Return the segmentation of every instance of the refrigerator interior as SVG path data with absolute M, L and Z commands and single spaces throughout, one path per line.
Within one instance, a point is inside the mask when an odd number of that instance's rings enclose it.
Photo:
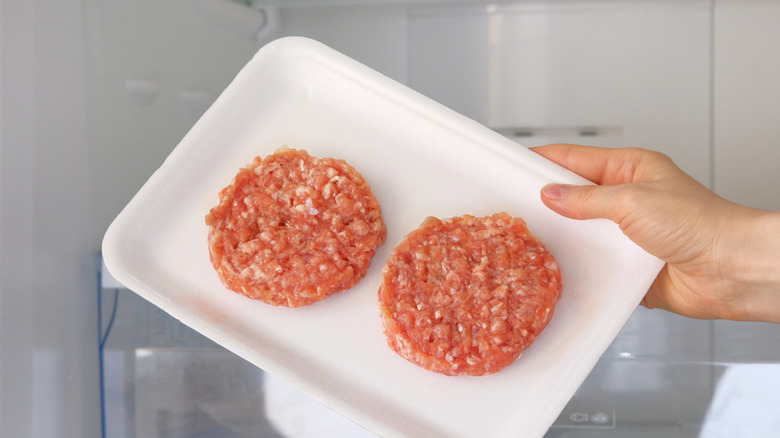
M 0 435 L 138 437 L 372 437 L 377 436 L 208 340 L 113 281 L 99 266 L 98 247 L 107 226 L 259 47 L 279 36 L 298 35 L 314 38 L 517 141 L 519 147 L 558 142 L 609 146 L 636 146 L 663 151 L 699 181 L 735 201 L 761 208 L 780 210 L 776 167 L 780 154 L 771 109 L 780 104 L 780 31 L 774 24 L 780 17 L 780 5 L 769 0 L 615 0 L 557 1 L 379 0 L 278 1 L 248 0 L 80 0 L 46 7 L 3 9 L 3 42 L 14 36 L 17 46 L 3 45 L 0 81 L 4 92 L 0 181 L 2 285 L 0 323 L 3 354 L 0 363 Z M 549 431 L 547 437 L 684 437 L 761 436 L 778 429 L 776 408 L 780 399 L 780 325 L 692 320 L 661 311 L 639 308 Z M 18 78 L 22 86 L 8 93 L 9 81 Z M 44 414 L 51 422 L 35 422 Z
M 102 31 L 128 46 L 124 50 L 106 49 L 98 54 L 138 52 L 134 45 L 154 46 L 158 52 L 176 51 L 182 62 L 152 62 L 149 58 L 169 58 L 170 54 L 147 54 L 140 59 L 113 59 L 112 74 L 102 78 L 124 86 L 114 98 L 137 99 L 132 117 L 150 117 L 156 106 L 190 112 L 192 118 L 216 96 L 235 70 L 262 44 L 278 36 L 301 35 L 317 39 L 432 98 L 518 141 L 525 146 L 555 142 L 572 142 L 606 146 L 644 146 L 664 152 L 700 181 L 712 187 L 712 11 L 710 2 L 516 2 L 491 4 L 483 2 L 337 2 L 247 7 L 238 3 L 195 2 L 188 11 L 193 22 L 179 20 L 180 26 L 210 33 L 216 13 L 224 20 L 240 8 L 246 10 L 228 32 L 218 27 L 210 38 L 221 51 L 207 55 L 188 33 L 171 26 L 147 32 L 150 41 L 122 40 L 110 28 Z M 638 310 L 552 427 L 547 436 L 716 436 L 730 424 L 740 429 L 747 423 L 760 428 L 762 415 L 769 417 L 767 393 L 746 394 L 735 406 L 721 400 L 734 390 L 755 386 L 747 370 L 757 369 L 762 382 L 780 385 L 780 352 L 774 347 L 780 334 L 777 326 L 689 320 L 659 311 Z M 135 322 L 124 328 L 165 326 L 164 335 L 116 347 L 110 337 L 106 352 L 118 366 L 107 367 L 106 382 L 125 382 L 123 388 L 107 388 L 115 403 L 107 402 L 110 436 L 171 436 L 168 429 L 177 425 L 180 436 L 196 436 L 219 429 L 215 436 L 374 436 L 371 432 L 350 423 L 284 383 L 181 328 L 158 311 L 154 324 Z M 165 143 L 153 153 L 162 155 L 189 126 L 183 119 L 178 127 L 166 121 L 157 127 Z M 215 56 L 222 71 L 190 68 L 191 57 Z M 173 392 L 160 390 L 163 379 L 183 380 L 192 382 Z M 108 120 L 98 128 L 108 134 L 117 130 L 111 124 L 131 122 L 124 118 Z M 113 299 L 142 306 L 136 297 L 121 291 Z M 166 13 L 178 15 L 181 9 L 171 2 Z M 179 38 L 184 46 L 164 43 Z M 142 98 L 149 88 L 156 96 Z M 123 329 L 115 325 L 111 337 Z

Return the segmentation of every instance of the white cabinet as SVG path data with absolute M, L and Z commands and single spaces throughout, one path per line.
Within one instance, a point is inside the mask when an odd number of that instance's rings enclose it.
M 760 208 L 780 210 L 780 25 L 780 2 L 769 0 L 716 0 L 714 24 L 714 188 L 720 195 L 737 202 Z

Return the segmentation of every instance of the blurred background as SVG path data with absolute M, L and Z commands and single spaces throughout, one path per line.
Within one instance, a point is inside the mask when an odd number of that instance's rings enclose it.
M 780 210 L 780 116 L 780 2 L 769 0 L 599 0 L 476 1 L 458 0 L 0 0 L 0 437 L 370 437 L 375 436 L 207 340 L 122 287 L 101 270 L 100 243 L 107 226 L 261 45 L 283 35 L 312 37 L 527 146 L 556 142 L 651 148 L 666 153 L 695 178 L 728 199 L 759 208 Z M 763 436 L 776 435 L 780 388 L 780 327 L 768 324 L 692 320 L 639 308 L 550 430 L 549 437 L 688 437 Z

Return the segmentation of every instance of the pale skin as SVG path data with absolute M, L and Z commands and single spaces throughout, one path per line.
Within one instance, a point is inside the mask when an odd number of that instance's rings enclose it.
M 649 308 L 659 308 L 692 318 L 774 322 L 780 324 L 780 213 L 751 208 L 723 199 L 685 173 L 663 154 L 638 148 L 614 149 L 560 144 L 531 148 L 538 153 L 597 184 L 582 186 L 551 184 L 542 189 L 541 199 L 550 209 L 566 217 L 582 220 L 604 218 L 616 222 L 627 237 L 647 251 L 666 263 L 645 296 L 642 305 Z M 775 189 L 767 188 L 767 195 L 777 196 Z

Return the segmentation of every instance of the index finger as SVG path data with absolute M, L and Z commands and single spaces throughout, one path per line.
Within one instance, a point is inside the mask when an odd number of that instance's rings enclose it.
M 639 181 L 643 177 L 638 171 L 639 165 L 650 151 L 634 148 L 617 149 L 598 147 L 567 144 L 553 144 L 529 148 L 531 150 L 597 184 L 619 184 Z

